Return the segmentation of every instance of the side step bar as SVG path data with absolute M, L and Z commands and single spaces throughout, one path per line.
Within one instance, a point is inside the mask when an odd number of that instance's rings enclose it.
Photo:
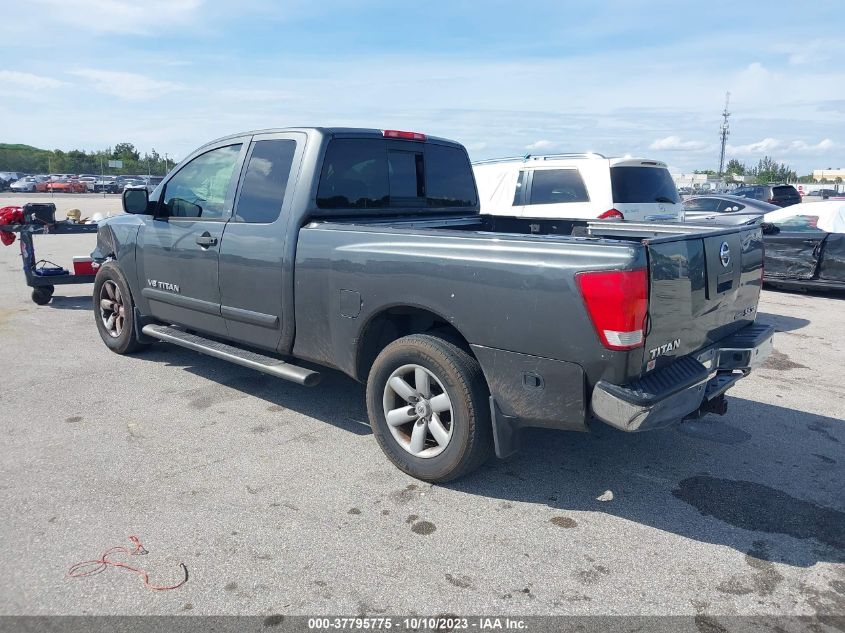
M 175 344 L 205 354 L 306 386 L 314 386 L 320 382 L 321 375 L 317 372 L 285 362 L 279 359 L 246 350 L 227 344 L 186 332 L 176 327 L 156 324 L 147 324 L 142 329 L 143 334 L 162 341 Z

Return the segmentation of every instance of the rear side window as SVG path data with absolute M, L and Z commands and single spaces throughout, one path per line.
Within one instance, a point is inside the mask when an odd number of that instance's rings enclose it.
M 517 179 L 513 201 L 513 206 L 519 206 L 523 205 L 523 190 L 526 171 L 520 171 Z
M 465 152 L 459 148 L 432 144 L 406 143 L 408 149 L 395 149 L 379 139 L 334 139 L 329 143 L 324 161 L 317 196 L 317 207 L 323 209 L 356 209 L 413 206 L 442 207 L 472 207 L 478 204 L 471 166 Z
M 234 221 L 268 223 L 275 221 L 279 217 L 297 143 L 292 140 L 266 140 L 256 142 L 253 147 L 235 210 Z
M 551 204 L 581 202 L 589 202 L 589 197 L 582 179 L 577 169 L 552 169 L 548 170 L 534 170 L 532 179 L 529 204 Z
M 684 208 L 688 211 L 705 211 L 703 212 L 717 211 L 719 206 L 719 200 L 712 198 L 697 198 L 683 201 Z
M 672 178 L 667 169 L 654 167 L 617 166 L 610 169 L 614 203 L 676 203 L 680 202 L 676 187 Z

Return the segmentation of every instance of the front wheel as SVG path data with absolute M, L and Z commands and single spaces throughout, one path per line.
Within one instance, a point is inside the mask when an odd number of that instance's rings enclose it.
M 50 285 L 38 286 L 34 287 L 31 293 L 31 297 L 34 303 L 38 305 L 45 305 L 49 303 L 54 293 L 54 286 Z
M 416 478 L 431 482 L 444 482 L 457 478 L 478 468 L 490 457 L 493 446 L 487 386 L 479 364 L 470 354 L 453 343 L 435 336 L 421 334 L 403 337 L 388 345 L 375 360 L 367 382 L 367 398 L 368 412 L 374 434 L 382 450 L 399 469 Z
M 119 354 L 130 354 L 148 346 L 137 341 L 134 317 L 134 302 L 128 286 L 119 268 L 112 262 L 107 262 L 100 267 L 95 279 L 93 297 L 95 321 L 101 338 L 107 347 Z

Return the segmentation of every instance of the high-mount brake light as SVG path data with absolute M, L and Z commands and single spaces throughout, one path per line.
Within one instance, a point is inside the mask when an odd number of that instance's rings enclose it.
M 576 273 L 576 280 L 590 318 L 603 345 L 610 350 L 628 350 L 643 346 L 645 337 L 644 329 L 648 306 L 648 275 L 645 268 L 631 271 L 593 271 Z
M 624 220 L 624 215 L 618 209 L 612 208 L 599 215 L 597 219 L 613 219 Z
M 393 130 L 383 130 L 382 132 L 384 137 L 410 140 L 423 141 L 427 138 L 425 134 L 416 132 Z

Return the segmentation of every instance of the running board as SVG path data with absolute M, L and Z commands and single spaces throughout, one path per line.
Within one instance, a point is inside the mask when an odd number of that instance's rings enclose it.
M 239 348 L 231 345 L 192 334 L 172 326 L 153 324 L 147 324 L 142 329 L 143 334 L 162 341 L 170 343 L 227 361 L 306 386 L 314 386 L 320 382 L 321 375 L 317 372 L 285 362 L 279 359 Z

